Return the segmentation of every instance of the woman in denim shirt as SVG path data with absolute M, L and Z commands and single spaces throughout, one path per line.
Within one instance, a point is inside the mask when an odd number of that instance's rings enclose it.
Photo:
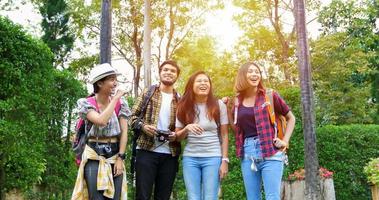
M 228 115 L 234 123 L 231 123 L 236 135 L 236 148 L 237 156 L 241 158 L 241 166 L 247 199 L 250 200 L 261 200 L 261 185 L 263 181 L 266 200 L 280 200 L 280 192 L 281 180 L 283 172 L 283 160 L 284 152 L 288 147 L 289 141 L 295 125 L 295 117 L 279 94 L 274 91 L 272 94 L 275 113 L 285 116 L 287 121 L 287 125 L 284 138 L 280 139 L 276 137 L 275 130 L 271 123 L 265 95 L 267 90 L 263 87 L 262 80 L 262 73 L 258 65 L 253 62 L 249 62 L 241 66 L 236 77 L 235 89 L 238 94 L 234 102 L 233 112 L 234 116 Z

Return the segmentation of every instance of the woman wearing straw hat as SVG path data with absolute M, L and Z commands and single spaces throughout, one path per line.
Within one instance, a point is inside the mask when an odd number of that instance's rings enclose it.
M 72 199 L 105 199 L 127 199 L 125 168 L 124 163 L 127 139 L 127 118 L 131 115 L 127 102 L 122 98 L 125 93 L 123 90 L 116 90 L 117 84 L 117 75 L 120 75 L 110 64 L 106 63 L 97 66 L 92 69 L 90 73 L 90 83 L 93 84 L 94 92 L 90 97 L 84 98 L 78 100 L 79 114 L 81 118 L 85 120 L 88 139 L 82 157 Z

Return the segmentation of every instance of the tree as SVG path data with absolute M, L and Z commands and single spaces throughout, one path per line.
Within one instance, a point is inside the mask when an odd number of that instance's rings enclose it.
M 297 47 L 298 63 L 300 74 L 300 80 L 302 104 L 302 115 L 303 129 L 305 145 L 304 144 L 305 152 L 305 162 L 306 198 L 310 200 L 320 200 L 321 196 L 318 173 L 319 165 L 316 144 L 315 122 L 314 109 L 314 103 L 311 70 L 307 37 L 305 18 L 305 9 L 304 0 L 295 0 L 294 2 L 296 26 L 297 40 Z
M 42 39 L 49 47 L 54 54 L 54 64 L 57 68 L 59 66 L 63 68 L 64 63 L 66 59 L 67 54 L 72 50 L 74 41 L 74 35 L 69 29 L 68 22 L 69 24 L 70 15 L 67 9 L 67 5 L 65 0 L 42 0 L 35 3 L 38 4 L 39 10 L 43 18 L 41 23 L 42 29 L 44 33 Z
M 151 83 L 151 5 L 150 0 L 144 0 L 144 32 L 143 36 L 144 44 L 144 76 L 145 88 L 146 88 L 150 87 Z
M 322 36 L 312 43 L 312 63 L 313 81 L 315 89 L 317 121 L 319 125 L 333 124 L 337 125 L 346 124 L 366 124 L 374 122 L 373 117 L 375 113 L 374 103 L 371 101 L 372 97 L 370 93 L 370 82 L 369 75 L 372 70 L 370 67 L 370 59 L 375 55 L 371 52 L 366 52 L 355 45 L 349 45 L 346 39 L 347 33 L 334 33 L 328 35 Z
M 265 65 L 270 64 L 274 69 L 270 72 L 279 71 L 284 75 L 277 76 L 293 84 L 298 82 L 296 71 L 294 54 L 295 40 L 295 24 L 293 18 L 291 18 L 294 13 L 294 8 L 292 4 L 292 0 L 278 1 L 280 0 L 266 0 L 262 1 L 256 0 L 233 0 L 235 5 L 243 9 L 243 12 L 235 17 L 241 29 L 245 30 L 245 34 L 239 45 L 243 52 L 247 50 L 249 52 L 248 59 L 265 62 Z M 314 1 L 308 1 L 309 9 L 314 9 L 320 3 L 316 0 Z
M 376 104 L 377 113 L 374 116 L 376 122 L 379 122 L 379 102 L 378 104 L 379 95 L 379 31 L 377 23 L 377 19 L 379 16 L 379 5 L 378 1 L 365 0 L 355 1 L 346 1 L 334 0 L 329 6 L 324 8 L 320 13 L 320 17 L 319 22 L 323 25 L 323 30 L 325 35 L 339 32 L 346 33 L 346 36 L 343 43 L 344 46 L 351 46 L 351 48 L 360 49 L 368 55 L 372 55 L 367 58 L 370 64 L 371 72 L 367 74 L 360 74 L 371 81 L 372 84 L 371 89 L 372 96 L 371 101 Z
M 206 12 L 219 8 L 223 5 L 220 0 L 214 0 L 210 1 L 202 0 L 170 1 L 158 0 L 151 2 L 152 10 L 151 18 L 152 34 L 152 48 L 154 52 L 152 62 L 157 66 L 166 58 L 171 59 L 186 37 L 196 32 L 198 26 L 203 23 L 202 18 Z M 137 1 L 133 0 L 129 1 L 122 0 L 118 1 L 113 1 L 114 19 L 113 37 L 112 44 L 115 49 L 115 56 L 119 56 L 126 60 L 133 69 L 133 93 L 137 97 L 139 90 L 141 68 L 143 64 L 142 56 L 143 34 L 143 1 Z M 99 0 L 93 0 L 90 5 L 84 5 L 83 0 L 70 0 L 70 7 L 73 11 L 73 16 L 75 27 L 79 36 L 85 42 L 99 35 L 99 24 L 97 20 L 99 16 L 98 12 Z M 169 55 L 164 54 L 169 51 Z M 168 6 L 172 6 L 171 10 Z M 172 13 L 170 17 L 170 9 Z
M 101 15 L 100 36 L 100 63 L 107 63 L 111 64 L 112 53 L 111 53 L 112 25 L 112 9 L 111 4 L 112 0 L 102 0 Z

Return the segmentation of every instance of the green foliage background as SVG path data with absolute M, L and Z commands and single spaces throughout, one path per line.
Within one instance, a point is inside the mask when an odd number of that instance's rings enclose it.
M 40 184 L 41 193 L 46 192 L 50 195 L 41 195 L 45 200 L 50 196 L 63 196 L 67 189 L 71 190 L 75 171 L 72 154 L 69 147 L 69 141 L 62 137 L 62 132 L 67 116 L 67 110 L 72 109 L 77 99 L 84 91 L 82 86 L 71 73 L 54 69 L 52 64 L 53 55 L 47 46 L 39 40 L 25 34 L 21 27 L 14 24 L 7 19 L 0 17 L 0 78 L 2 82 L 0 93 L 0 185 L 2 196 L 5 191 L 16 188 L 26 191 L 36 184 Z
M 334 172 L 333 176 L 336 195 L 336 199 L 352 199 L 363 200 L 370 199 L 371 195 L 369 185 L 367 182 L 367 178 L 364 174 L 363 169 L 366 163 L 372 158 L 379 157 L 379 150 L 376 145 L 379 144 L 379 125 L 348 125 L 338 126 L 330 125 L 317 128 L 317 149 L 319 158 L 320 166 L 327 168 L 329 170 Z M 293 172 L 297 169 L 304 168 L 304 141 L 301 127 L 297 126 L 293 136 L 291 140 L 290 149 L 288 154 L 290 163 L 286 171 L 286 175 Z

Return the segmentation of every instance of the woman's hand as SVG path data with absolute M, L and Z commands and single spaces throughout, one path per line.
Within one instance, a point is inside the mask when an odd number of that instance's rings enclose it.
M 223 103 L 227 105 L 229 101 L 229 97 L 222 97 L 221 99 Z
M 219 171 L 219 173 L 220 179 L 221 179 L 225 178 L 228 172 L 228 163 L 226 161 L 222 161 Z
M 119 157 L 118 158 L 117 156 L 116 161 L 114 165 L 114 175 L 115 177 L 120 175 L 123 174 L 124 170 L 123 160 Z
M 285 141 L 278 138 L 275 138 L 273 141 L 274 146 L 277 148 L 282 149 L 280 150 L 285 151 L 288 147 L 288 142 Z
M 185 128 L 187 132 L 191 132 L 197 135 L 201 135 L 204 130 L 201 126 L 200 128 L 200 125 L 196 124 L 187 124 Z
M 125 95 L 126 93 L 126 91 L 122 89 L 117 89 L 117 91 L 114 97 L 117 99 L 118 99 Z

